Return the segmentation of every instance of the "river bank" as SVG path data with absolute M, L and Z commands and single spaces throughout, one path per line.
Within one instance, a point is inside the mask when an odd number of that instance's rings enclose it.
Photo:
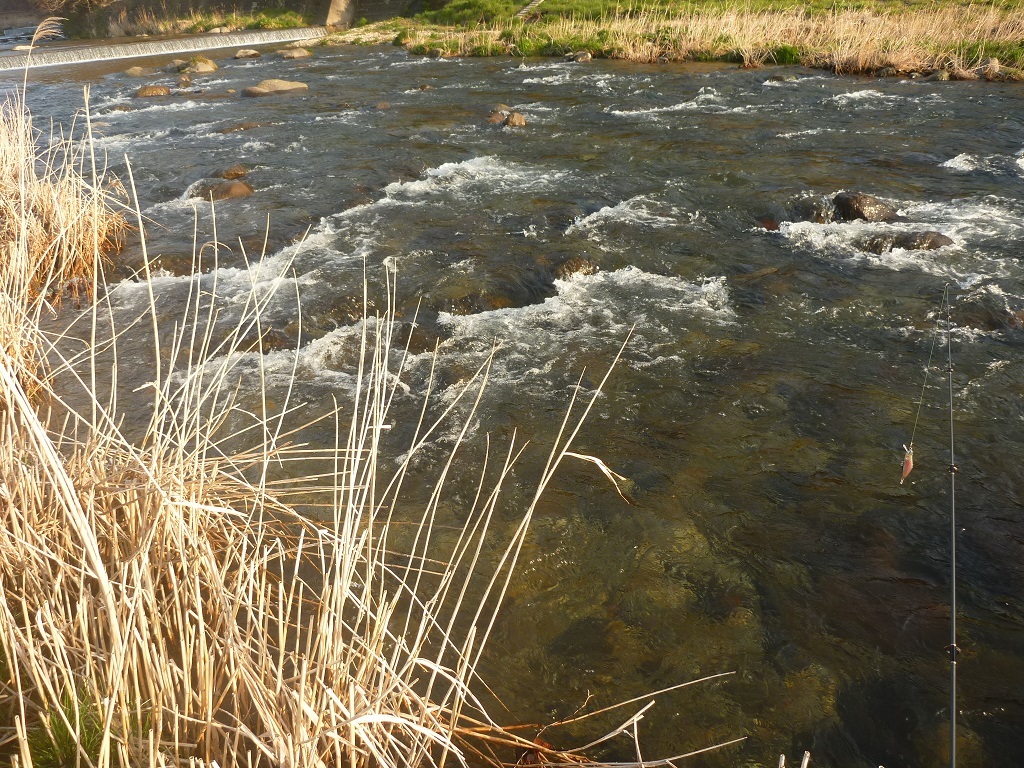
M 940 5 L 893 10 L 883 6 L 817 11 L 805 8 L 765 9 L 711 5 L 678 9 L 648 7 L 590 16 L 567 13 L 552 13 L 523 18 L 502 14 L 491 16 L 481 13 L 482 21 L 455 25 L 428 20 L 458 17 L 426 14 L 420 19 L 389 20 L 336 34 L 323 42 L 377 44 L 391 40 L 417 54 L 441 57 L 497 55 L 599 57 L 637 62 L 726 61 L 753 68 L 768 64 L 796 64 L 844 74 L 935 74 L 937 78 L 1024 80 L 1024 18 L 1017 8 Z

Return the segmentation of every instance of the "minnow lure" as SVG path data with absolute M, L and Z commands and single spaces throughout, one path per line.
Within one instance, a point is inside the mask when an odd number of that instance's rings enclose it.
M 905 451 L 905 456 L 902 465 L 902 472 L 900 482 L 901 486 L 907 477 L 911 472 L 913 468 L 913 452 L 912 443 L 910 447 L 904 444 L 903 447 Z

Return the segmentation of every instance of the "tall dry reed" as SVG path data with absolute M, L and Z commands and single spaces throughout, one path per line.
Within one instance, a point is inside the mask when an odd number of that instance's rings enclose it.
M 22 252 L 30 263 L 16 267 L 15 271 L 26 278 L 28 288 L 37 293 L 44 284 L 51 290 L 51 299 L 59 299 L 61 291 L 81 292 L 90 290 L 93 282 L 94 253 L 106 254 L 120 246 L 125 234 L 125 219 L 110 207 L 110 195 L 122 191 L 112 187 L 101 188 L 84 180 L 83 166 L 91 167 L 95 160 L 88 148 L 90 142 L 75 139 L 78 128 L 73 126 L 69 135 L 55 135 L 52 125 L 43 130 L 34 123 L 21 95 L 13 95 L 0 104 L 0 252 L 12 254 L 12 259 Z M 84 134 L 88 132 L 88 125 L 79 127 Z M 96 178 L 104 178 L 99 169 Z
M 872 73 L 889 67 L 899 72 L 945 70 L 965 74 L 985 66 L 991 56 L 999 59 L 1001 67 L 990 72 L 991 76 L 1020 77 L 1024 62 L 1024 13 L 995 6 L 959 6 L 943 4 L 927 9 L 838 9 L 825 13 L 796 9 L 759 9 L 741 5 L 733 7 L 690 6 L 677 10 L 633 8 L 599 18 L 547 17 L 528 23 L 513 19 L 469 29 L 409 25 L 401 36 L 402 43 L 419 53 L 435 48 L 450 55 L 507 53 L 513 55 L 558 55 L 582 49 L 601 56 L 643 62 L 729 59 L 751 67 L 769 63 L 800 64 L 828 69 L 841 73 Z M 355 30 L 350 36 L 367 36 L 367 30 Z
M 169 322 L 162 316 L 146 266 L 140 276 L 150 297 L 146 316 L 123 327 L 97 266 L 99 294 L 66 335 L 44 335 L 27 302 L 47 289 L 30 291 L 29 237 L 18 237 L 0 279 L 0 296 L 20 310 L 0 315 L 0 332 L 35 345 L 49 369 L 39 376 L 14 349 L 0 348 L 0 724 L 0 749 L 16 768 L 180 766 L 380 767 L 403 768 L 508 764 L 523 756 L 532 764 L 589 765 L 584 749 L 558 751 L 498 724 L 474 695 L 479 664 L 541 493 L 559 469 L 593 400 L 570 403 L 536 487 L 512 530 L 494 539 L 503 490 L 524 445 L 486 446 L 477 495 L 459 514 L 463 524 L 454 531 L 438 523 L 486 385 L 490 362 L 486 359 L 438 419 L 412 424 L 397 470 L 382 457 L 404 361 L 391 309 L 362 323 L 353 388 L 322 421 L 335 424 L 336 446 L 322 450 L 303 446 L 290 384 L 271 393 L 262 354 L 248 351 L 276 290 L 291 286 L 287 267 L 269 277 L 255 261 L 248 302 L 225 328 L 216 280 L 193 279 L 183 313 Z M 459 407 L 468 413 L 449 452 L 436 466 L 427 500 L 415 508 L 405 491 L 413 462 Z M 147 368 L 144 405 L 132 404 L 132 419 L 148 425 L 140 438 L 130 440 L 122 428 L 123 406 L 120 376 Z M 122 337 L 148 333 L 151 362 L 123 357 Z M 633 739 L 645 705 L 609 736 Z M 101 237 L 91 238 L 93 263 L 101 265 Z M 284 478 L 295 464 L 311 467 L 309 474 Z M 31 144 L 21 142 L 22 162 L 31 162 Z M 320 515 L 299 514 L 319 503 Z M 26 379 L 39 389 L 33 402 Z M 242 397 L 243 382 L 257 390 Z

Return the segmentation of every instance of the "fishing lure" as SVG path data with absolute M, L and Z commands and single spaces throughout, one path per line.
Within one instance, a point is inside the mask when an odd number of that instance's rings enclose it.
M 910 447 L 904 444 L 903 447 L 905 451 L 905 454 L 902 465 L 902 472 L 900 482 L 901 486 L 907 477 L 911 472 L 913 468 L 913 455 L 912 442 Z

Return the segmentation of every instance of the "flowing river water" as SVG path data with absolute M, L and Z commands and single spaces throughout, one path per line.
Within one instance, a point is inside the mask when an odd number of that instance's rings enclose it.
M 943 765 L 948 736 L 949 518 L 947 372 L 933 364 L 914 446 L 917 469 L 900 485 L 901 444 L 909 440 L 944 286 L 950 284 L 958 495 L 961 764 L 1015 767 L 1024 751 L 1024 375 L 1024 89 L 1015 84 L 841 78 L 811 70 L 539 60 L 418 58 L 396 48 L 318 48 L 311 60 L 219 60 L 221 70 L 160 101 L 131 98 L 142 82 L 175 83 L 168 73 L 140 82 L 109 62 L 34 71 L 28 98 L 36 116 L 69 121 L 88 83 L 99 146 L 119 175 L 129 154 L 157 265 L 156 293 L 174 300 L 188 290 L 197 185 L 237 162 L 248 166 L 255 195 L 218 204 L 217 236 L 236 248 L 219 256 L 219 291 L 243 297 L 251 282 L 237 239 L 258 255 L 268 217 L 267 269 L 293 261 L 303 308 L 301 337 L 293 300 L 272 303 L 265 319 L 281 349 L 266 353 L 269 375 L 289 376 L 299 343 L 297 400 L 313 412 L 349 388 L 364 266 L 377 287 L 386 264 L 397 266 L 399 314 L 407 320 L 422 300 L 409 392 L 419 391 L 436 341 L 441 402 L 499 341 L 489 388 L 473 430 L 507 437 L 514 428 L 537 444 L 517 470 L 505 512 L 511 526 L 581 373 L 584 392 L 593 388 L 632 328 L 632 337 L 576 447 L 630 479 L 628 505 L 592 464 L 574 461 L 561 469 L 538 515 L 483 668 L 505 722 L 550 722 L 570 715 L 593 693 L 591 708 L 720 671 L 736 675 L 664 695 L 639 726 L 645 757 L 657 759 L 745 735 L 744 743 L 685 762 L 702 766 L 766 766 L 810 748 L 814 767 Z M 870 192 L 898 207 L 904 219 L 891 224 L 830 222 L 827 201 L 842 190 Z M 953 244 L 929 251 L 872 248 L 882 236 L 923 230 L 941 231 Z M 246 99 L 227 93 L 271 77 L 301 80 L 311 88 L 301 96 Z M 147 292 L 127 278 L 111 295 L 116 307 L 135 311 Z M 527 128 L 501 128 L 486 122 L 498 102 L 525 114 Z M 446 510 L 452 517 L 473 493 L 475 475 L 453 485 Z M 598 756 L 634 760 L 632 741 L 622 740 Z M 199 205 L 200 240 L 213 236 L 209 211 Z M 591 733 L 545 735 L 570 747 Z M 120 258 L 125 270 L 141 262 L 133 245 Z M 168 56 L 131 64 L 166 65 Z

